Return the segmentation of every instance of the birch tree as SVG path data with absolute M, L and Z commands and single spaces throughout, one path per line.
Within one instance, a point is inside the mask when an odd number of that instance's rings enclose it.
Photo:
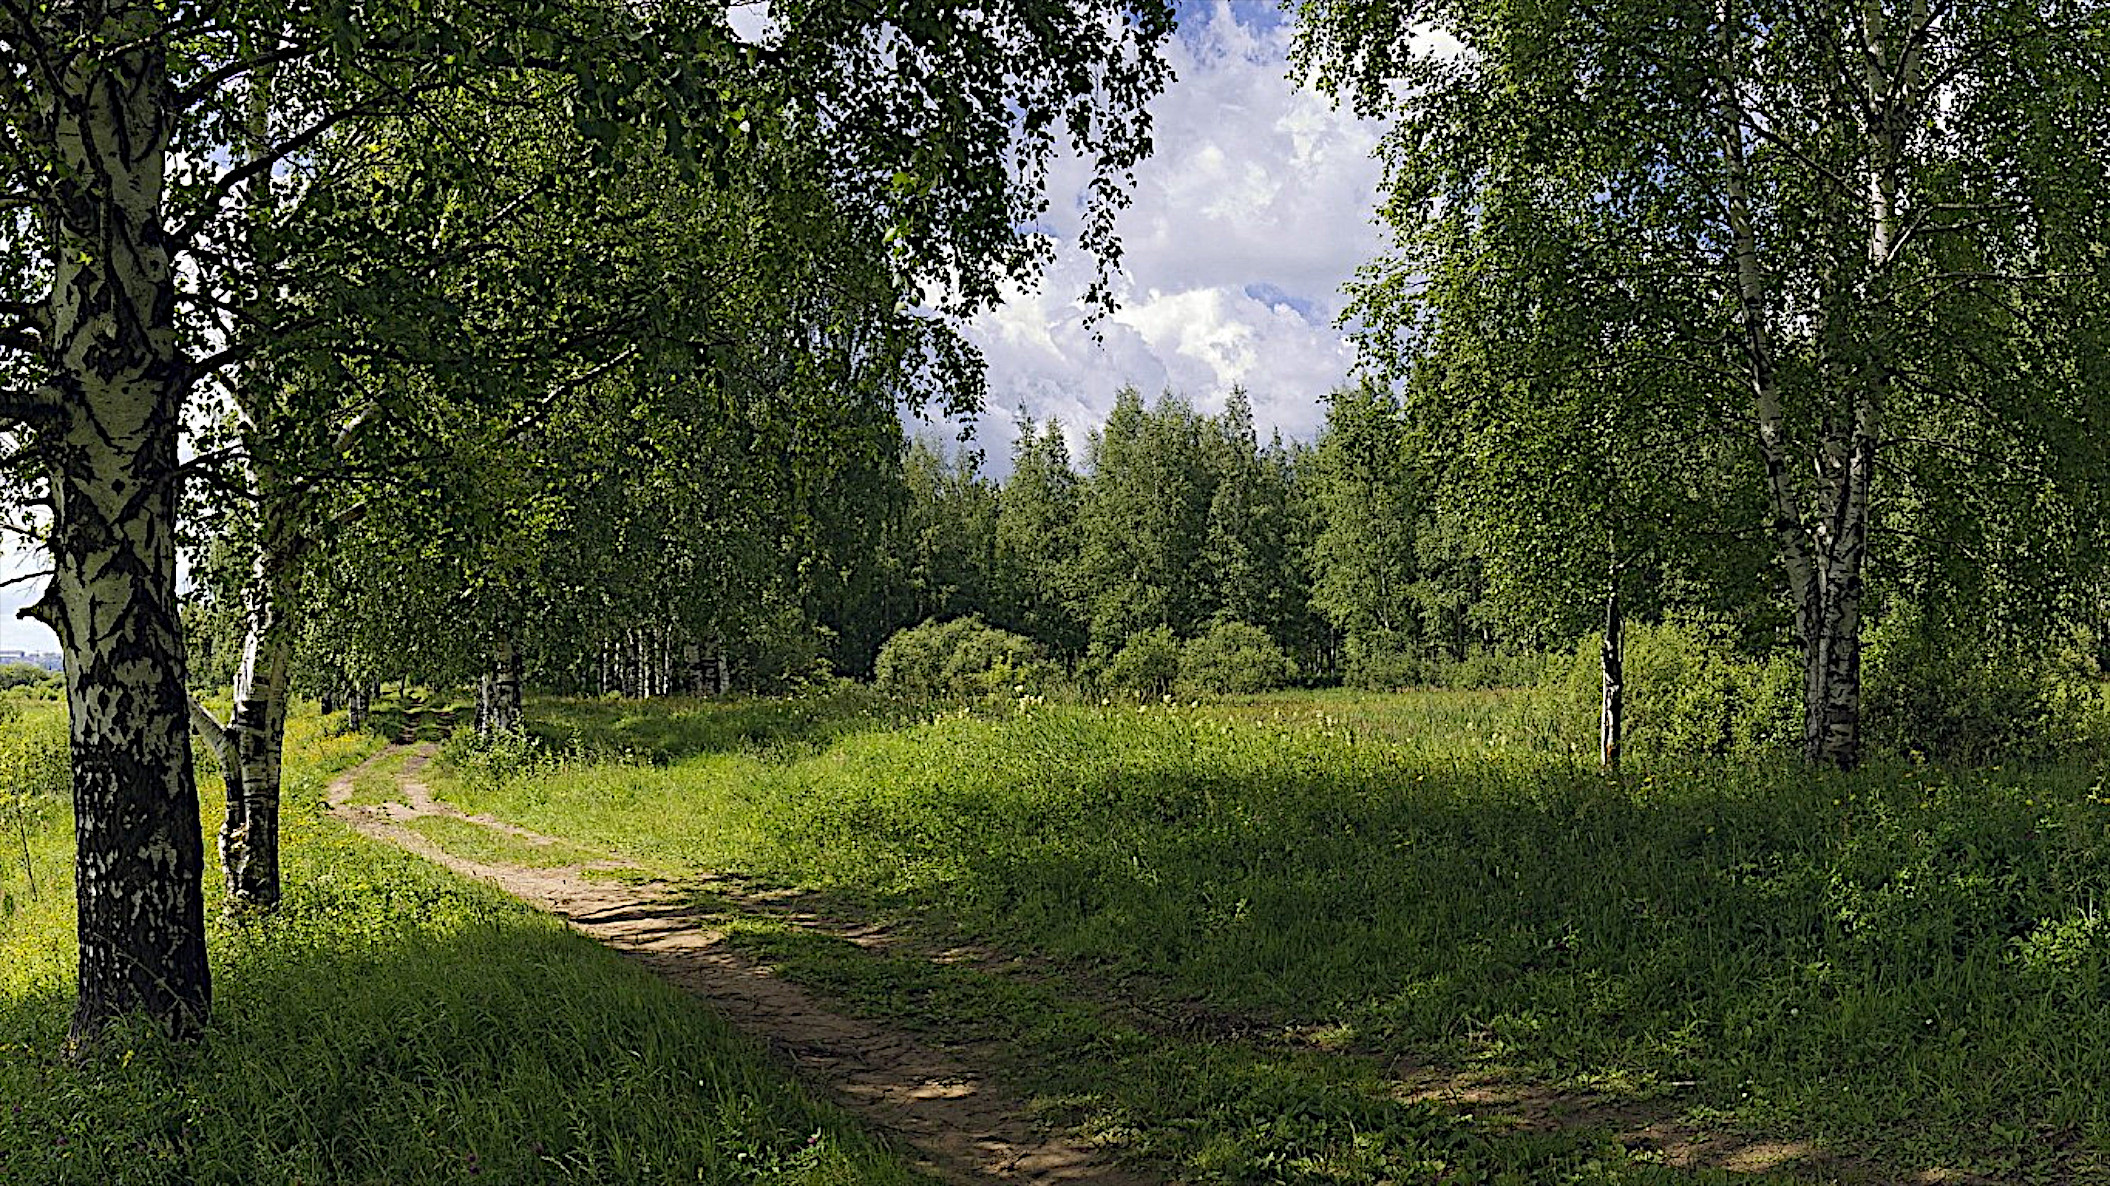
M 1864 592 L 1890 465 L 1948 448 L 1949 410 L 1976 403 L 2044 449 L 2069 440 L 2085 395 L 2068 374 L 2034 372 L 2012 384 L 2018 306 L 2076 308 L 2075 297 L 2101 291 L 2105 227 L 2101 176 L 2110 141 L 2104 122 L 2105 10 L 2098 2 L 1958 5 L 1931 0 L 1819 5 L 1733 0 L 1487 10 L 1453 3 L 1310 1 L 1301 6 L 1299 58 L 1366 114 L 1392 114 L 1383 208 L 1396 248 L 1366 272 L 1358 294 L 1366 363 L 1379 374 L 1404 375 L 1446 313 L 1418 285 L 1484 211 L 1490 190 L 1558 180 L 1594 215 L 1595 229 L 1665 297 L 1659 314 L 1689 364 L 1718 373 L 1714 387 L 1756 463 L 1783 590 L 1805 653 L 1805 755 L 1810 762 L 1850 767 L 1860 759 L 1860 642 Z M 1456 42 L 1456 53 L 1425 53 L 1432 30 Z
M 1000 279 L 1030 273 L 1047 249 L 1016 230 L 1038 214 L 1047 161 L 1065 139 L 1097 166 L 1089 239 L 1109 254 L 1122 175 L 1148 146 L 1142 104 L 1165 77 L 1155 49 L 1171 22 L 1163 4 L 1011 2 L 958 21 L 930 20 L 913 5 L 784 4 L 770 43 L 741 44 L 718 6 L 636 9 L 522 1 L 498 9 L 328 8 L 233 2 L 185 6 L 57 0 L 0 10 L 0 203 L 10 257 L 25 264 L 0 312 L 9 389 L 0 396 L 0 426 L 24 444 L 50 504 L 53 581 L 33 612 L 55 629 L 67 659 L 77 826 L 80 975 L 74 1034 L 85 1041 L 120 1014 L 138 1009 L 177 1033 L 197 1033 L 210 1012 L 201 894 L 202 861 L 174 569 L 183 405 L 198 383 L 260 347 L 218 340 L 184 312 L 212 303 L 209 289 L 185 285 L 196 247 L 257 181 L 337 127 L 405 108 L 428 90 L 492 69 L 549 71 L 573 80 L 581 123 L 604 145 L 642 127 L 691 160 L 787 119 L 829 126 L 838 148 L 829 184 L 875 224 L 894 228 L 904 276 L 951 281 L 941 305 L 964 311 L 993 296 Z M 306 67 L 318 90 L 306 117 L 256 148 L 239 97 L 268 74 L 282 81 Z

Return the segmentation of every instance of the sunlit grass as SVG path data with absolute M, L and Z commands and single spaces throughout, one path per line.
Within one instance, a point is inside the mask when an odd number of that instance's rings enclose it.
M 406 825 L 452 855 L 487 863 L 503 863 L 535 868 L 552 868 L 582 865 L 606 859 L 606 853 L 565 842 L 541 843 L 450 816 L 424 816 L 412 820 Z
M 312 713 L 294 719 L 285 818 L 287 901 L 272 918 L 242 925 L 214 921 L 215 1023 L 199 1047 L 172 1050 L 149 1033 L 118 1034 L 84 1063 L 60 1055 L 72 999 L 71 883 L 0 929 L 0 1130 L 0 1180 L 41 1183 L 652 1182 L 883 1184 L 915 1181 L 899 1162 L 832 1110 L 819 1106 L 704 1006 L 548 918 L 418 859 L 358 837 L 322 815 L 320 792 L 331 772 L 350 766 L 381 743 L 370 735 L 326 736 Z M 38 852 L 64 856 L 71 829 L 55 818 L 38 837 Z M 214 795 L 206 795 L 208 826 L 218 822 Z
M 1842 777 L 1747 763 L 1636 767 L 1624 781 L 1603 777 L 1523 701 L 1496 692 L 1381 697 L 1305 694 L 1207 706 L 1030 707 L 881 728 L 846 722 L 826 746 L 723 748 L 664 739 L 673 765 L 573 763 L 503 783 L 448 788 L 469 807 L 654 863 L 726 870 L 840 894 L 917 919 L 1157 984 L 1169 995 L 1280 1024 L 1334 1026 L 1357 1047 L 1605 1087 L 1921 1165 L 1942 1164 L 1997 1174 L 2110 1151 L 2109 926 L 2097 921 L 2110 892 L 2110 814 L 2088 769 L 1949 771 L 1890 766 Z

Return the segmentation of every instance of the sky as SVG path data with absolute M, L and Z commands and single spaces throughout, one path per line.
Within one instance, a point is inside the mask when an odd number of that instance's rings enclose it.
M 1058 239 L 1054 262 L 1037 288 L 1016 290 L 966 328 L 987 359 L 990 398 L 973 436 L 996 472 L 1006 472 L 1019 416 L 1063 421 L 1075 456 L 1081 457 L 1086 432 L 1102 423 L 1122 387 L 1134 386 L 1152 399 L 1169 388 L 1205 412 L 1216 412 L 1234 384 L 1247 389 L 1261 436 L 1310 439 L 1324 418 L 1321 397 L 1348 378 L 1353 353 L 1335 324 L 1342 307 L 1341 285 L 1382 246 L 1373 217 L 1379 170 L 1371 155 L 1380 130 L 1289 79 L 1286 57 L 1291 32 L 1274 0 L 1185 0 L 1179 7 L 1180 31 L 1167 52 L 1176 78 L 1152 104 L 1154 154 L 1137 169 L 1133 202 L 1118 221 L 1125 254 L 1116 289 L 1120 310 L 1100 324 L 1096 343 L 1080 300 L 1094 276 L 1094 263 L 1074 246 L 1086 170 L 1074 160 L 1056 166 L 1046 226 Z M 56 644 L 46 628 L 13 616 L 39 592 L 33 582 L 0 587 L 0 649 L 50 650 Z M 0 543 L 0 583 L 41 565 Z M 957 425 L 911 426 L 949 440 Z
M 1021 410 L 1037 421 L 1060 418 L 1079 456 L 1085 432 L 1103 422 L 1121 388 L 1132 385 L 1152 399 L 1169 388 L 1206 412 L 1216 411 L 1234 384 L 1247 389 L 1260 433 L 1310 439 L 1323 419 L 1321 397 L 1347 379 L 1354 357 L 1336 322 L 1342 306 L 1341 285 L 1382 246 L 1373 215 L 1380 170 L 1371 156 L 1381 129 L 1289 79 L 1286 57 L 1291 31 L 1273 0 L 1191 0 L 1180 5 L 1180 33 L 1167 52 L 1177 79 L 1152 103 L 1154 154 L 1138 168 L 1133 202 L 1117 224 L 1125 252 L 1117 289 L 1120 307 L 1094 341 L 1079 300 L 1094 276 L 1093 261 L 1074 247 L 1085 169 L 1069 161 L 1052 176 L 1049 225 L 1059 239 L 1055 260 L 1037 289 L 1007 291 L 1005 303 L 973 320 L 967 332 L 988 359 L 990 399 L 974 438 L 998 472 L 1004 471 Z

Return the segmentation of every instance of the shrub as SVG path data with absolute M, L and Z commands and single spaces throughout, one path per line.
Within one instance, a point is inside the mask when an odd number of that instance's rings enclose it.
M 1869 746 L 1886 752 L 1963 762 L 2044 756 L 2056 746 L 2055 708 L 2086 709 L 2059 692 L 2059 681 L 2047 657 L 1994 643 L 1915 611 L 1895 612 L 1869 629 L 1864 642 L 1863 720 Z
M 1105 667 L 1101 678 L 1108 687 L 1148 695 L 1162 695 L 1170 691 L 1179 678 L 1182 654 L 1180 642 L 1169 628 L 1161 626 L 1133 635 Z
M 1730 756 L 1741 757 L 1795 753 L 1802 732 L 1801 677 L 1798 656 L 1784 650 L 1757 657 L 1741 653 L 1720 634 L 1698 624 L 1629 624 L 1625 632 L 1626 747 L 1629 752 L 1664 757 Z M 1566 692 L 1571 728 L 1577 737 L 1595 737 L 1601 700 L 1600 635 L 1592 633 L 1579 644 L 1567 669 Z
M 0 690 L 41 685 L 49 680 L 50 674 L 37 665 L 24 663 L 0 663 Z
M 458 728 L 441 745 L 440 756 L 443 763 L 454 771 L 468 789 L 477 793 L 492 793 L 519 779 L 539 773 L 555 766 L 556 760 L 537 738 L 524 729 L 503 730 L 484 737 L 471 728 Z
M 1346 685 L 1367 690 L 1386 691 L 1428 684 L 1429 665 L 1418 644 L 1406 636 L 1390 631 L 1376 631 L 1351 635 L 1345 647 L 1343 680 Z
M 1561 679 L 1566 667 L 1565 657 L 1528 653 L 1475 652 L 1460 660 L 1428 655 L 1424 646 L 1403 633 L 1384 631 L 1351 636 L 1345 648 L 1343 681 L 1347 686 L 1376 691 L 1387 691 L 1413 687 L 1438 687 L 1471 689 L 1530 687 Z
M 875 673 L 879 687 L 913 696 L 972 696 L 999 695 L 1021 690 L 1036 691 L 1060 672 L 1031 639 L 989 626 L 977 617 L 969 616 L 944 622 L 930 621 L 898 632 L 883 645 L 877 658 Z
M 1180 655 L 1179 681 L 1210 693 L 1251 693 L 1278 689 L 1289 685 L 1297 676 L 1296 666 L 1264 629 L 1242 622 L 1229 620 L 1217 622 L 1208 632 L 1187 642 Z

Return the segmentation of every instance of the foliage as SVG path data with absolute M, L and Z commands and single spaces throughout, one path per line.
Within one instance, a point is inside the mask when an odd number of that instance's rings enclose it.
M 930 621 L 895 634 L 880 651 L 876 669 L 879 688 L 916 697 L 967 697 L 1014 694 L 1020 689 L 1037 690 L 1058 671 L 1030 639 L 989 626 L 979 618 L 970 616 L 943 622 Z
M 537 739 L 524 729 L 506 729 L 484 733 L 467 727 L 455 729 L 441 745 L 440 760 L 469 786 L 481 790 L 498 787 L 511 780 L 529 775 L 549 767 L 553 760 Z
M 1630 752 L 1675 760 L 1715 757 L 1780 760 L 1796 753 L 1802 738 L 1800 666 L 1796 655 L 1778 651 L 1754 656 L 1738 652 L 1724 630 L 1691 623 L 1628 624 L 1625 632 L 1626 724 Z M 1594 730 L 1601 701 L 1600 640 L 1593 634 L 1577 646 L 1563 676 L 1570 727 L 1581 737 Z
M 1182 644 L 1168 627 L 1159 626 L 1133 634 L 1101 671 L 1101 680 L 1107 687 L 1146 696 L 1159 696 L 1170 692 L 1179 679 L 1183 654 Z
M 1343 685 L 1368 691 L 1389 691 L 1410 688 L 1451 688 L 1484 689 L 1533 687 L 1550 677 L 1565 678 L 1566 656 L 1529 651 L 1478 650 L 1459 660 L 1440 654 L 1430 656 L 1419 641 L 1384 630 L 1351 635 L 1347 641 Z
M 1376 388 L 1362 387 L 1338 391 L 1328 398 L 1326 429 L 1315 451 L 1314 465 L 1322 525 L 1313 543 L 1313 607 L 1352 638 L 1384 635 L 1387 649 L 1401 652 L 1409 639 L 1419 644 L 1422 626 L 1411 591 L 1419 576 L 1415 536 L 1429 509 L 1420 474 L 1408 451 L 1398 402 Z
M 547 751 L 575 763 L 660 765 L 705 753 L 813 752 L 852 734 L 895 727 L 909 719 L 911 707 L 866 685 L 840 681 L 791 697 L 669 698 L 642 705 L 607 699 L 540 699 L 529 727 Z
M 1866 706 L 1871 742 L 1896 755 L 1965 763 L 2048 757 L 2060 741 L 2075 742 L 2085 730 L 2086 697 L 2060 694 L 2063 684 L 2094 683 L 2060 671 L 2050 656 L 2033 652 L 2020 643 L 1989 640 L 1949 622 L 1908 609 L 1880 620 L 1868 634 Z
M 23 899 L 31 900 L 62 890 L 64 886 L 39 883 L 33 840 L 62 812 L 70 786 L 70 765 L 64 718 L 41 705 L 27 713 L 19 702 L 0 699 L 0 868 L 11 865 L 22 874 Z M 12 875 L 0 884 L 0 915 L 13 915 L 22 903 L 14 892 Z
M 1212 693 L 1250 693 L 1276 690 L 1290 685 L 1297 677 L 1296 666 L 1265 630 L 1247 623 L 1225 619 L 1213 623 L 1208 630 L 1183 644 L 1179 659 L 1179 683 Z
M 48 670 L 34 664 L 20 663 L 0 664 L 0 692 L 11 691 L 18 688 L 40 688 L 59 684 L 63 679 L 63 673 Z
M 1571 7 L 1303 0 L 1294 57 L 1328 91 L 1386 122 L 1381 213 L 1392 241 L 1355 283 L 1350 311 L 1364 371 L 1426 400 L 1421 420 L 1449 439 L 1455 483 L 1489 549 L 1496 608 L 1548 635 L 1573 633 L 1591 580 L 1609 586 L 1631 565 L 1709 584 L 1726 577 L 1746 608 L 1773 592 L 1804 643 L 1808 760 L 1851 767 L 1860 754 L 1860 597 L 1885 580 L 1928 597 L 1954 585 L 1996 619 L 2039 612 L 2101 570 L 2106 393 L 2100 364 L 2110 207 L 2101 202 L 2110 126 L 2067 114 L 2102 105 L 2110 59 L 2100 5 L 2049 20 L 2028 0 L 1951 11 L 1924 4 Z M 1770 536 L 1783 582 L 1759 577 L 1746 532 Z M 1655 592 L 1655 580 L 1628 581 L 1628 596 Z
M 1003 591 L 1001 621 L 1041 643 L 1057 656 L 1074 657 L 1085 652 L 1088 637 L 1076 608 L 1082 599 L 1075 588 L 1080 481 L 1073 469 L 1061 424 L 1052 418 L 1039 427 L 1026 418 L 1013 454 L 1011 475 L 999 488 L 994 546 L 996 578 Z

